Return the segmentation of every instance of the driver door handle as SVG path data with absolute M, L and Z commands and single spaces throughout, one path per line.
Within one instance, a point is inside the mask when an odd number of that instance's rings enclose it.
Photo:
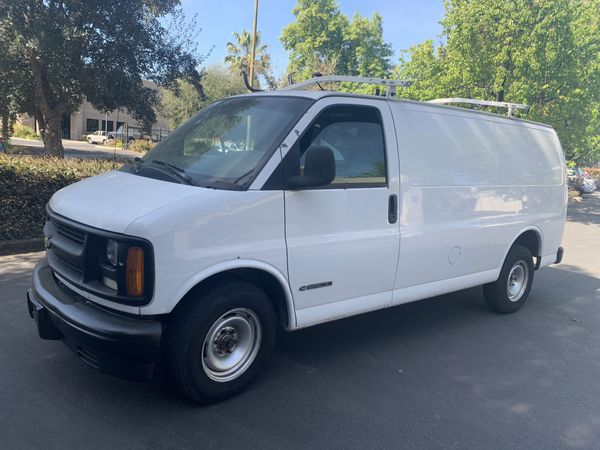
M 398 206 L 397 195 L 393 194 L 389 196 L 388 203 L 388 223 L 393 224 L 397 222 L 398 214 Z

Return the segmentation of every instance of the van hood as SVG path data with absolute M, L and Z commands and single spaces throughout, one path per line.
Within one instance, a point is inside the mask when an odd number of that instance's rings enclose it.
M 61 189 L 53 195 L 48 206 L 56 213 L 72 220 L 94 227 L 123 234 L 130 223 L 143 216 L 162 207 L 192 196 L 206 194 L 210 189 L 158 180 L 118 171 L 112 171 L 94 177 L 88 178 Z

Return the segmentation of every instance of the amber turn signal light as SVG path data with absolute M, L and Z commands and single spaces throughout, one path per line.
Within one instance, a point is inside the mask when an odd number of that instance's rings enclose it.
M 127 252 L 126 269 L 126 287 L 127 295 L 131 297 L 140 297 L 144 295 L 144 256 L 143 249 L 139 247 L 130 247 Z

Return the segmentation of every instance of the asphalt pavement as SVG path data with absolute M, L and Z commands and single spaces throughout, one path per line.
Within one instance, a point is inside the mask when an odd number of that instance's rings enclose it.
M 537 271 L 528 303 L 516 314 L 503 316 L 486 311 L 480 287 L 281 335 L 274 354 L 258 379 L 240 396 L 212 406 L 197 406 L 160 383 L 134 383 L 101 374 L 81 363 L 61 342 L 40 340 L 26 310 L 25 295 L 33 265 L 43 256 L 39 253 L 0 258 L 0 449 L 118 448 L 226 448 L 285 449 L 380 448 L 509 449 L 600 448 L 600 194 L 571 205 L 564 238 L 565 256 L 563 264 Z

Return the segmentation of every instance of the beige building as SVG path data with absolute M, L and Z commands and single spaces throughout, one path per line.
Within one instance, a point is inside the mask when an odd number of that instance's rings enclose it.
M 128 130 L 128 134 L 133 135 L 139 134 L 139 129 L 140 125 L 133 117 L 123 110 L 115 111 L 105 114 L 95 109 L 89 102 L 85 101 L 78 111 L 63 117 L 62 128 L 62 135 L 63 139 L 81 140 L 84 135 L 92 133 L 99 130 L 111 132 L 116 131 L 123 125 L 126 124 Z M 159 112 L 155 110 L 157 120 L 152 127 L 152 138 L 158 141 L 168 134 L 169 128 L 166 121 Z M 34 129 L 39 133 L 39 127 L 34 118 L 27 116 L 23 116 L 19 118 L 19 122 Z M 154 84 L 146 81 L 144 84 L 149 86 Z

